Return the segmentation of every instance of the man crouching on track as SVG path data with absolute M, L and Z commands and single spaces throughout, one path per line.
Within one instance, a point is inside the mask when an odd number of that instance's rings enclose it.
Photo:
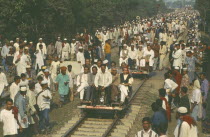
M 127 67 L 123 67 L 125 68 L 121 68 L 123 69 L 123 73 L 120 74 L 120 83 L 119 88 L 121 92 L 121 100 L 120 107 L 124 102 L 126 97 L 128 99 L 130 95 L 131 97 L 132 93 L 132 88 L 131 86 L 133 82 L 133 78 L 131 74 L 129 74 L 129 71 Z

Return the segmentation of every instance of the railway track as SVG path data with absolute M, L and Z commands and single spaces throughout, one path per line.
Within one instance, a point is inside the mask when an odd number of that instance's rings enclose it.
M 139 83 L 135 91 L 129 100 L 126 110 L 126 116 L 125 120 L 122 120 L 122 119 L 118 117 L 114 118 L 91 118 L 86 114 L 80 117 L 77 117 L 76 120 L 70 121 L 56 134 L 58 135 L 53 135 L 53 137 L 99 137 L 118 136 L 123 137 L 129 130 L 130 129 L 132 124 L 135 120 L 135 115 L 136 117 L 140 110 L 140 104 L 139 106 L 141 99 L 140 100 L 138 96 L 139 96 L 141 95 L 140 90 L 141 88 L 147 80 L 145 79 Z

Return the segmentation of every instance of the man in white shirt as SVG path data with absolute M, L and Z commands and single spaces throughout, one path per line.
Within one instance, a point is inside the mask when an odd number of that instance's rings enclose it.
M 13 111 L 13 101 L 12 99 L 8 99 L 7 101 L 6 99 L 6 106 L 0 113 L 0 122 L 4 123 L 3 124 L 3 135 L 5 136 L 14 137 L 18 134 L 18 130 L 19 126 L 18 127 L 17 120 L 15 118 Z
M 55 83 L 55 78 L 56 78 L 58 73 L 58 69 L 60 66 L 60 61 L 58 61 L 58 56 L 55 56 L 54 58 L 54 62 L 53 60 L 50 67 L 50 71 L 51 77 Z
M 6 62 L 6 57 L 10 50 L 9 44 L 6 43 L 3 47 L 1 51 L 2 61 L 2 65 L 3 65 L 5 70 L 6 70 L 7 73 L 8 69 Z
M 120 81 L 119 88 L 121 92 L 121 104 L 123 104 L 125 100 L 126 97 L 128 100 L 129 96 L 133 95 L 132 94 L 132 90 L 131 87 L 132 89 L 133 78 L 129 73 L 129 72 L 128 68 L 123 68 L 123 73 L 120 74 Z
M 14 43 L 15 51 L 15 52 L 19 51 L 19 43 L 20 39 L 18 38 L 16 38 L 16 42 Z
M 193 90 L 191 101 L 191 113 L 192 111 L 191 115 L 194 119 L 195 120 L 197 121 L 198 120 L 199 112 L 199 104 L 201 101 L 201 97 L 202 99 L 201 95 L 200 84 L 199 80 L 195 79 L 197 80 L 194 81 Z
M 191 117 L 188 114 L 187 108 L 185 107 L 179 107 L 177 111 L 177 115 L 179 119 L 179 121 L 175 129 L 174 134 L 175 137 L 198 137 L 198 132 L 196 131 L 198 131 L 195 120 Z
M 125 44 L 124 43 L 123 48 L 120 52 L 120 54 L 119 65 L 120 67 L 123 62 L 127 64 L 128 64 L 128 56 L 129 50 L 127 49 L 127 45 Z
M 130 68 L 136 67 L 137 53 L 137 52 L 134 47 L 134 44 L 131 45 L 131 50 L 129 50 L 128 55 L 128 64 Z
M 107 65 L 103 64 L 101 66 L 101 72 L 98 72 L 95 77 L 94 83 L 96 88 L 97 88 L 99 93 L 99 97 L 101 97 L 100 101 L 103 103 L 103 102 L 108 105 L 110 105 L 111 101 L 111 92 L 110 88 L 109 88 L 112 82 L 112 76 L 110 72 L 108 71 L 106 71 L 106 66 Z M 104 98 L 101 93 L 104 92 L 105 92 L 105 100 L 104 102 Z
M 143 128 L 144 129 L 140 131 L 134 136 L 137 137 L 158 137 L 158 134 L 154 132 L 151 128 L 151 119 L 148 117 L 144 117 L 142 121 Z
M 85 63 L 85 59 L 83 51 L 83 47 L 80 46 L 79 48 L 79 52 L 77 54 L 77 62 L 81 64 L 81 66 Z
M 40 114 L 40 128 L 42 132 L 46 130 L 44 129 L 49 129 L 50 124 L 49 121 L 49 116 L 50 106 L 50 102 L 52 98 L 51 92 L 48 89 L 48 82 L 46 81 L 42 81 L 41 83 L 42 91 L 38 93 L 40 94 L 37 95 L 37 105 L 39 106 Z
M 84 93 L 87 92 L 87 93 L 91 91 L 89 91 L 90 89 L 89 85 L 90 81 L 90 77 L 89 68 L 90 67 L 84 66 L 84 73 L 81 73 L 81 74 L 77 76 L 77 84 L 78 88 L 76 93 L 75 94 L 76 96 L 79 92 L 80 94 L 80 98 L 81 104 L 84 98 Z
M 173 67 L 177 67 L 182 68 L 182 50 L 180 48 L 180 44 L 176 44 L 175 47 L 175 49 L 173 53 L 172 52 L 173 62 Z
M 44 64 L 44 59 L 46 58 L 46 54 L 45 54 L 43 49 L 43 45 L 39 45 L 39 49 L 35 52 L 36 59 L 35 68 L 36 72 L 40 72 L 39 71 Z
M 61 57 L 62 44 L 61 39 L 59 36 L 55 44 L 56 51 L 59 58 Z
M 154 60 L 154 51 L 150 48 L 152 47 L 148 45 L 144 52 L 143 58 L 144 57 L 147 64 L 148 62 L 148 64 L 151 70 L 152 66 L 153 68 Z
M 75 39 L 72 39 L 72 42 L 70 46 L 71 46 L 71 61 L 74 61 L 75 59 L 75 53 L 76 47 L 76 43 Z
M 62 44 L 62 51 L 61 56 L 62 54 L 61 59 L 62 61 L 69 60 L 71 49 L 69 43 L 68 43 L 66 38 L 64 38 L 64 42 Z
M 9 85 L 8 84 L 6 76 L 2 71 L 2 67 L 0 65 L 0 97 L 1 99 L 1 95 L 5 87 Z
M 23 47 L 20 47 L 19 51 L 16 52 L 14 56 L 13 63 L 14 64 L 15 64 L 17 70 L 17 74 L 19 77 L 22 73 L 26 73 L 26 69 L 27 63 L 28 60 L 26 55 L 24 55 L 23 51 Z
M 174 81 L 170 79 L 169 73 L 165 73 L 164 75 L 165 79 L 164 84 L 164 89 L 166 89 L 166 92 L 168 96 L 169 100 L 168 101 L 169 105 L 171 105 L 172 99 L 172 94 L 174 90 L 178 87 L 178 84 L 174 82 Z
M 19 86 L 20 80 L 21 78 L 19 76 L 15 76 L 14 79 L 14 81 L 11 85 L 9 89 L 10 94 L 10 98 L 14 101 L 14 99 L 19 90 Z

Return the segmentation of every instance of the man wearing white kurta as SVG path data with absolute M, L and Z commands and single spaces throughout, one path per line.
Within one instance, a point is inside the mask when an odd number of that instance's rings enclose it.
M 19 38 L 16 38 L 16 42 L 14 44 L 15 50 L 16 52 L 19 51 Z
M 59 36 L 58 39 L 55 44 L 55 49 L 56 47 L 57 54 L 59 57 L 60 59 L 61 55 L 62 45 L 61 38 Z
M 147 47 L 144 52 L 144 55 L 143 56 L 146 60 L 146 62 L 149 62 L 149 66 L 152 67 L 154 63 L 154 52 L 151 48 L 151 46 L 147 46 Z M 147 61 L 146 57 L 147 58 L 149 59 Z
M 6 101 L 6 108 L 3 109 L 0 113 L 0 122 L 4 123 L 3 124 L 3 134 L 4 136 L 8 136 L 15 137 L 16 134 L 17 136 L 18 132 L 18 126 L 17 121 L 14 116 L 12 106 L 13 108 L 12 104 L 13 106 L 13 101 L 9 99 L 9 100 Z
M 14 101 L 14 99 L 19 90 L 19 86 L 20 80 L 21 78 L 19 76 L 15 76 L 14 81 L 11 85 L 9 89 L 10 94 L 10 98 Z
M 41 49 L 37 50 L 35 54 L 36 57 L 35 70 L 40 70 L 41 68 L 44 64 L 44 59 L 46 54 L 44 54 L 43 49 L 42 51 L 42 47 Z
M 131 50 L 129 50 L 128 55 L 128 63 L 129 67 L 132 67 L 134 64 L 135 63 L 136 63 L 137 56 L 137 52 L 135 48 L 134 49 L 134 45 L 131 45 Z M 135 64 L 135 65 L 136 65 L 137 64 Z
M 94 83 L 96 88 L 99 89 L 99 94 L 103 91 L 105 91 L 105 95 L 107 100 L 106 99 L 106 104 L 108 104 L 108 106 L 111 102 L 111 90 L 109 88 L 110 84 L 111 86 L 112 80 L 112 76 L 110 72 L 105 70 L 107 69 L 105 68 L 107 68 L 105 64 L 102 64 L 101 67 L 101 72 L 98 72 L 95 77 Z
M 139 46 L 139 49 L 137 51 L 137 63 L 136 63 L 138 67 L 145 67 L 145 59 L 143 59 L 144 51 L 142 48 L 142 46 Z
M 10 48 L 8 44 L 4 45 L 1 51 L 2 61 L 2 65 L 3 65 L 5 70 L 8 71 L 8 67 L 6 63 L 6 57 L 10 50 Z
M 128 58 L 129 50 L 127 49 L 127 45 L 125 44 L 124 43 L 123 48 L 120 52 L 120 54 L 119 65 L 120 67 L 123 62 L 127 64 L 128 64 Z
M 47 55 L 47 50 L 46 45 L 42 40 L 42 38 L 39 38 L 39 42 L 37 43 L 36 50 L 39 50 L 40 49 L 40 45 L 42 45 L 43 49 L 43 54 Z
M 83 51 L 83 49 L 80 45 L 79 50 L 79 52 L 77 54 L 77 62 L 81 64 L 81 66 L 85 64 L 85 59 Z
M 88 81 L 89 83 L 89 68 L 88 67 L 84 67 L 84 73 L 81 74 L 77 76 L 77 87 L 78 85 L 77 93 L 80 93 L 80 100 L 82 101 L 84 97 L 84 94 L 85 88 L 86 90 L 89 86 Z
M 24 55 L 22 47 L 18 52 L 16 52 L 14 56 L 13 63 L 14 64 L 16 65 L 17 73 L 18 77 L 19 76 L 23 73 L 26 73 L 26 69 L 27 63 L 28 60 L 26 55 Z
M 72 42 L 70 46 L 71 46 L 71 60 L 73 61 L 75 58 L 75 53 L 76 47 L 76 43 L 75 39 L 72 39 Z
M 51 77 L 55 83 L 55 80 L 57 76 L 58 67 L 60 66 L 60 61 L 58 61 L 58 57 L 57 56 L 54 58 L 54 62 L 53 60 L 50 67 L 50 71 Z
M 181 70 L 182 66 L 182 49 L 181 51 L 180 46 L 181 45 L 177 44 L 176 43 L 175 50 L 172 54 L 173 59 L 174 59 L 173 63 L 173 67 L 179 67 Z
M 166 56 L 167 50 L 166 46 L 162 44 L 161 45 L 159 51 L 160 57 L 159 66 L 159 70 L 162 70 L 163 66 L 163 62 Z
M 123 72 L 124 73 L 120 74 L 120 83 L 119 88 L 121 92 L 121 103 L 124 103 L 126 97 L 128 97 L 128 92 L 131 92 L 129 88 L 129 86 L 131 86 L 133 82 L 133 78 L 129 73 L 129 72 L 128 68 L 123 68 Z
M 6 76 L 2 71 L 2 68 L 0 68 L 0 98 L 1 96 L 1 95 L 5 87 L 9 85 L 8 84 Z
M 175 129 L 174 134 L 175 137 L 198 137 L 198 130 L 196 124 L 194 120 L 192 120 L 193 118 L 188 115 L 188 112 L 186 107 L 180 107 L 178 108 L 178 112 L 177 116 L 179 116 L 180 121 L 182 121 L 180 124 L 179 122 Z M 190 121 L 192 122 L 189 122 Z
M 71 49 L 69 43 L 67 43 L 67 39 L 65 37 L 62 47 L 62 52 L 61 56 L 62 54 L 61 60 L 63 61 L 68 60 L 70 55 Z

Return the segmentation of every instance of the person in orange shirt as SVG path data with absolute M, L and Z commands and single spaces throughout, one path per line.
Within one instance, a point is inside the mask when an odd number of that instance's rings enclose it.
M 108 61 L 108 68 L 110 68 L 111 64 L 111 40 L 109 39 L 105 42 L 104 51 L 105 55 L 105 59 L 109 60 Z

